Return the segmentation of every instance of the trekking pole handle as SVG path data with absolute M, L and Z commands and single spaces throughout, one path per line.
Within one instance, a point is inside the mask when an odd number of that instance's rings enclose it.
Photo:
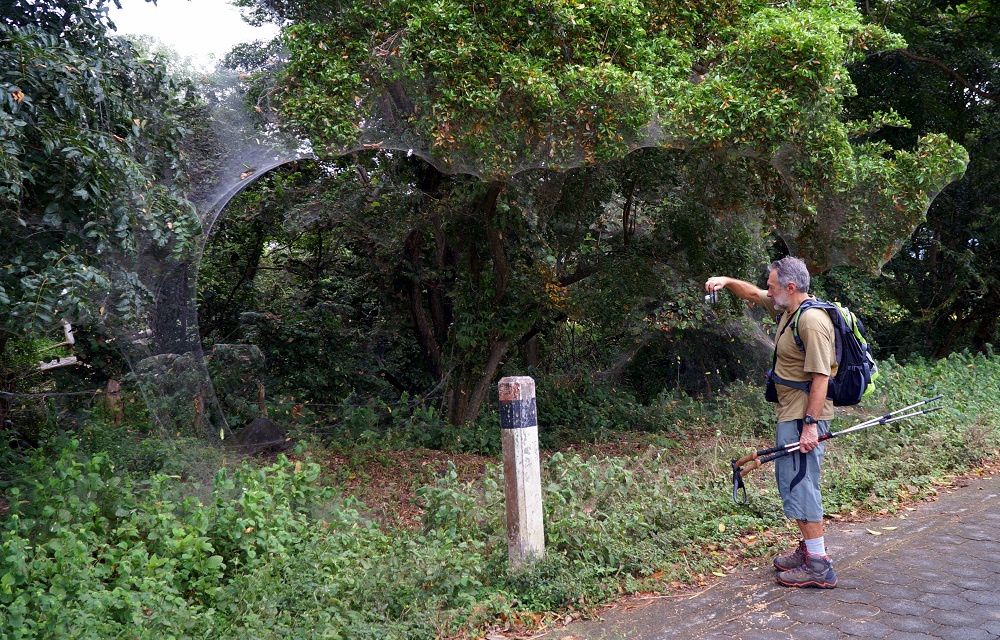
M 735 463 L 739 468 L 746 464 L 761 457 L 776 453 L 782 451 L 790 445 L 778 446 L 749 453 L 736 460 Z

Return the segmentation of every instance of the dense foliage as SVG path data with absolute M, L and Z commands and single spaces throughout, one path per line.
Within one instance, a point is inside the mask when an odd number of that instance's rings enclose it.
M 911 147 L 923 132 L 943 132 L 969 149 L 971 161 L 965 177 L 946 188 L 929 209 L 927 219 L 884 270 L 887 277 L 881 296 L 895 301 L 905 313 L 899 321 L 885 328 L 884 341 L 905 352 L 916 351 L 940 357 L 966 346 L 980 350 L 997 341 L 1000 292 L 997 254 L 1000 189 L 996 177 L 1000 162 L 1000 59 L 1000 4 L 991 1 L 947 2 L 910 1 L 858 3 L 871 19 L 906 37 L 908 48 L 871 57 L 850 69 L 858 87 L 858 96 L 846 103 L 853 117 L 867 117 L 890 106 L 913 125 L 908 129 L 888 128 L 873 136 L 905 149 Z
M 230 205 L 227 217 L 218 224 L 203 263 L 199 304 L 203 337 L 212 342 L 251 342 L 261 347 L 269 364 L 268 389 L 323 404 L 377 397 L 389 403 L 403 393 L 436 401 L 440 392 L 444 412 L 456 426 L 476 417 L 498 373 L 530 370 L 589 382 L 597 370 L 605 380 L 620 380 L 641 348 L 697 329 L 707 317 L 695 278 L 716 268 L 754 278 L 747 266 L 766 260 L 766 247 L 753 216 L 704 221 L 712 204 L 723 205 L 734 197 L 723 190 L 724 173 L 699 178 L 678 152 L 647 149 L 616 163 L 558 174 L 531 173 L 493 192 L 474 179 L 442 175 L 424 162 L 383 153 L 352 156 L 328 167 L 302 163 L 269 176 Z M 689 368 L 719 368 L 707 356 Z M 485 199 L 495 211 L 484 219 L 481 208 Z M 413 191 L 413 185 L 429 181 L 426 191 Z M 532 186 L 540 179 L 547 186 L 541 194 Z M 752 369 L 749 362 L 733 378 Z

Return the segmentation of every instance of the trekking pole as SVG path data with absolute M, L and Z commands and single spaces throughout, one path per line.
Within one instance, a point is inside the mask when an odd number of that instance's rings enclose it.
M 794 442 L 784 446 L 779 446 L 754 452 L 737 459 L 732 460 L 731 465 L 733 472 L 733 495 L 735 503 L 743 505 L 748 503 L 743 477 L 751 471 L 766 463 L 795 452 L 799 449 L 799 442 Z M 820 442 L 843 435 L 875 426 L 879 426 L 933 412 L 944 408 L 938 406 L 899 415 L 904 412 L 940 399 L 944 396 L 939 395 L 911 405 L 868 420 L 838 432 L 827 434 L 817 438 Z M 741 468 L 746 464 L 746 468 Z

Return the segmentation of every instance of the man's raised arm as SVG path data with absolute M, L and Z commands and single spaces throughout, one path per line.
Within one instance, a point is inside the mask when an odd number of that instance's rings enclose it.
M 740 280 L 723 276 L 713 276 L 706 281 L 705 286 L 705 290 L 710 293 L 725 288 L 738 297 L 752 303 L 759 303 L 762 296 L 766 296 L 766 291 L 761 289 L 750 283 Z

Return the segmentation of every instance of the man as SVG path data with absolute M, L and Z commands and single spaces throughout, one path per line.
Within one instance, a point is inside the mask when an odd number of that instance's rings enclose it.
M 766 292 L 745 281 L 726 277 L 711 277 L 705 284 L 706 291 L 714 292 L 724 288 L 740 298 L 763 306 L 778 319 L 774 373 L 780 380 L 810 384 L 791 386 L 776 383 L 777 401 L 776 446 L 783 446 L 798 441 L 799 452 L 775 460 L 775 473 L 786 516 L 795 521 L 802 535 L 798 547 L 792 554 L 775 558 L 774 563 L 778 582 L 786 586 L 832 588 L 838 583 L 831 561 L 826 552 L 823 528 L 823 511 L 819 486 L 820 470 L 824 447 L 817 438 L 829 433 L 829 424 L 834 415 L 832 401 L 826 397 L 830 376 L 836 374 L 835 334 L 832 320 L 824 310 L 802 311 L 798 323 L 798 332 L 803 349 L 798 348 L 793 335 L 792 322 L 800 305 L 809 298 L 810 277 L 803 260 L 789 256 L 770 265 Z

